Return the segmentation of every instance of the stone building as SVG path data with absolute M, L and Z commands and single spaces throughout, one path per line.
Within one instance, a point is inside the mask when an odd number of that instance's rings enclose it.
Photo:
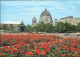
M 1 29 L 3 25 L 5 25 L 9 28 L 13 28 L 17 26 L 17 25 L 21 23 L 18 22 L 5 22 L 2 24 L 0 24 Z
M 70 23 L 73 25 L 77 25 L 80 21 L 80 18 L 73 18 L 73 16 L 63 17 L 65 18 L 56 19 L 54 20 L 54 24 L 50 13 L 45 7 L 45 10 L 41 13 L 40 18 L 38 23 L 37 22 L 35 16 L 32 21 L 32 26 L 35 26 L 37 24 L 40 22 L 48 23 L 52 23 L 54 26 L 59 22 L 67 23 L 65 22 Z
M 36 17 L 33 17 L 32 21 L 32 25 L 35 26 L 36 26 L 37 22 L 36 21 Z
M 41 13 L 40 17 L 39 22 L 49 23 L 53 23 L 53 21 L 50 13 L 45 7 L 45 10 Z M 33 17 L 32 22 L 32 26 L 35 26 L 37 24 L 36 19 L 37 18 Z
M 54 21 L 54 25 L 53 23 L 54 26 L 57 25 L 58 22 L 56 18 Z
M 61 19 L 57 21 L 60 22 L 67 23 L 65 22 L 70 23 L 73 25 L 77 25 L 80 21 L 80 18 L 73 18 L 73 16 L 67 16 L 69 17 L 59 18 Z

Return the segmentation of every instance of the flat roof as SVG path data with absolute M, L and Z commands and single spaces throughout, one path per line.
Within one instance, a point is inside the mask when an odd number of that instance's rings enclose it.
M 18 22 L 5 22 L 2 24 L 21 24 Z

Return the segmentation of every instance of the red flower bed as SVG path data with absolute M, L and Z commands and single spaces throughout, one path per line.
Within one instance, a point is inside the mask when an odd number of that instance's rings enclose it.
M 79 39 L 75 38 L 76 39 L 72 38 L 63 38 L 58 36 L 52 35 L 0 35 L 0 57 L 80 57 L 80 37 Z

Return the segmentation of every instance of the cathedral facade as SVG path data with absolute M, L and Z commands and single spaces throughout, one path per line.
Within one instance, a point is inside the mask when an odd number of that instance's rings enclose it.
M 41 13 L 40 17 L 39 22 L 49 23 L 53 23 L 53 21 L 50 13 L 45 7 L 45 10 Z M 33 17 L 32 22 L 32 26 L 35 26 L 37 24 L 36 19 L 37 18 Z

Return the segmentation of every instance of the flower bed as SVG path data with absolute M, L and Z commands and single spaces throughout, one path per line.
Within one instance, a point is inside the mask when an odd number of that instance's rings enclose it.
M 80 57 L 80 37 L 79 39 L 75 38 L 76 39 L 72 38 L 63 38 L 58 36 L 52 35 L 0 35 L 0 56 L 3 57 Z

